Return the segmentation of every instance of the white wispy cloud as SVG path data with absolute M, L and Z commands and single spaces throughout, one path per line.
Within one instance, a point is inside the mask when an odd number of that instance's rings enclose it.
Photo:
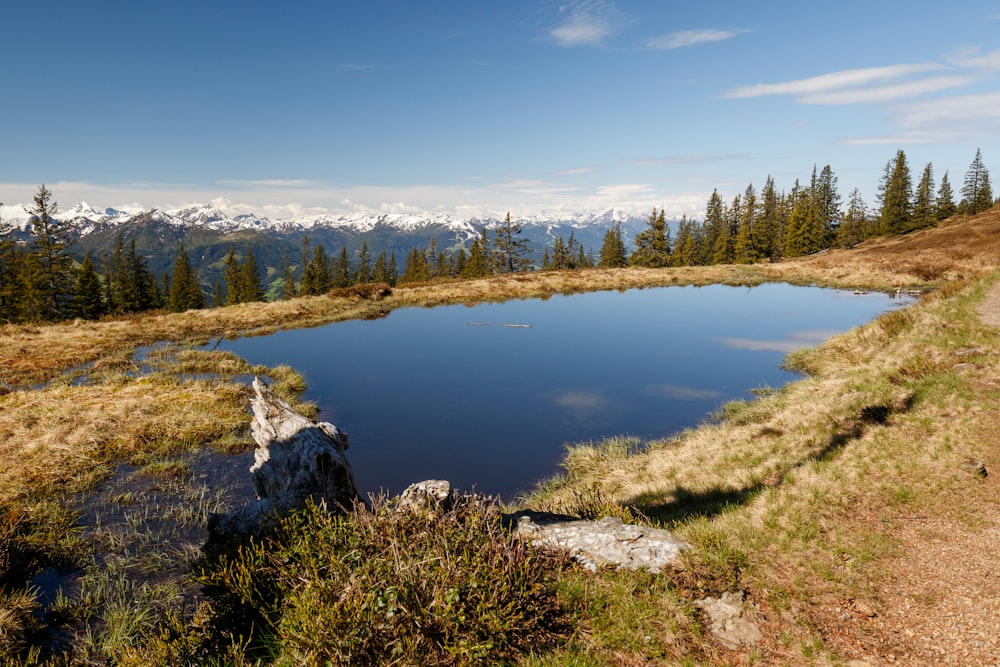
M 561 23 L 549 31 L 549 35 L 559 46 L 601 46 L 607 37 L 620 30 L 625 21 L 625 17 L 613 3 L 602 0 L 579 0 L 560 7 L 560 12 L 567 15 Z
M 655 50 L 672 50 L 707 43 L 723 41 L 749 31 L 743 29 L 733 30 L 704 29 L 702 30 L 688 30 L 675 32 L 650 38 L 646 42 L 646 47 Z
M 595 172 L 595 167 L 581 167 L 579 168 L 569 169 L 556 172 L 558 176 L 559 175 L 565 176 L 566 175 L 578 175 Z
M 918 97 L 926 94 L 969 85 L 977 80 L 972 76 L 956 76 L 933 77 L 879 87 L 838 90 L 801 96 L 798 101 L 806 104 L 825 105 L 840 105 L 890 102 L 902 99 Z
M 880 135 L 844 137 L 838 142 L 844 145 L 921 144 L 955 142 L 975 140 L 981 142 L 990 137 L 1000 138 L 1000 93 L 954 94 L 965 88 L 988 85 L 1000 70 L 1000 50 L 983 53 L 979 48 L 967 47 L 944 57 L 938 62 L 907 63 L 876 67 L 843 70 L 797 80 L 741 86 L 725 91 L 723 98 L 742 99 L 769 96 L 789 96 L 801 105 L 881 105 L 891 128 Z
M 734 88 L 723 94 L 724 98 L 737 99 L 776 95 L 789 95 L 800 99 L 827 94 L 846 89 L 853 89 L 880 81 L 885 81 L 916 74 L 943 69 L 945 66 L 939 63 L 919 63 L 844 70 L 802 79 L 768 84 L 756 84 Z

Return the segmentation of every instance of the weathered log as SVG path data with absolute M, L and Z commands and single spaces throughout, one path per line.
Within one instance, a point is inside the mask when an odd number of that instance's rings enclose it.
M 309 499 L 334 511 L 350 508 L 359 497 L 357 485 L 345 452 L 348 446 L 348 436 L 331 423 L 314 421 L 300 414 L 278 396 L 258 377 L 253 382 L 255 395 L 251 402 L 254 418 L 250 429 L 258 448 L 254 452 L 255 463 L 250 468 L 257 500 L 228 514 L 211 516 L 209 522 L 209 542 L 264 534 L 274 519 L 287 512 L 303 506 Z

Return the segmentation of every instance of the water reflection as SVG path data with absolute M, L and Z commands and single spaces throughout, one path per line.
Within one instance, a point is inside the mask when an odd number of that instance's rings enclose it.
M 343 322 L 319 328 L 279 332 L 270 336 L 226 341 L 220 346 L 256 364 L 289 364 L 303 372 L 309 386 L 306 397 L 319 405 L 322 417 L 349 432 L 352 445 L 349 455 L 361 487 L 397 493 L 413 481 L 443 477 L 462 487 L 509 496 L 556 472 L 565 444 L 627 433 L 642 438 L 660 437 L 697 424 L 724 401 L 750 397 L 749 391 L 762 386 L 779 387 L 795 377 L 780 367 L 786 353 L 857 325 L 902 302 L 883 295 L 765 284 L 751 290 L 721 286 L 665 288 L 593 293 L 494 304 L 396 310 L 383 320 Z

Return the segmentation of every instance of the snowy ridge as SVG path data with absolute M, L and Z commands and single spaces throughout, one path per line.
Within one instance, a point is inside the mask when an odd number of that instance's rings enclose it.
M 157 209 L 98 209 L 85 202 L 81 202 L 66 210 L 57 212 L 54 218 L 70 224 L 79 235 L 86 236 L 94 232 L 125 224 L 160 223 L 182 228 L 206 228 L 222 232 L 248 230 L 294 233 L 323 228 L 348 230 L 360 233 L 368 232 L 380 226 L 401 231 L 415 231 L 430 227 L 446 228 L 465 235 L 476 234 L 481 227 L 495 228 L 503 219 L 489 217 L 462 219 L 445 213 L 339 214 L 324 214 L 277 220 L 272 220 L 252 214 L 231 215 L 214 206 L 199 204 L 165 210 Z M 541 215 L 519 217 L 513 220 L 527 227 L 546 227 L 569 225 L 576 228 L 609 227 L 613 224 L 635 222 L 645 218 L 617 209 L 596 213 L 582 213 L 555 218 Z M 23 205 L 2 205 L 0 209 L 0 229 L 8 229 L 12 226 L 24 229 L 30 225 L 31 216 Z

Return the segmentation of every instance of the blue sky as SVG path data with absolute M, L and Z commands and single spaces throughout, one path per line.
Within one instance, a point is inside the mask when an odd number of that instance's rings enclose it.
M 833 167 L 843 198 L 857 186 L 870 206 L 885 163 L 903 148 L 916 178 L 927 162 L 934 164 L 936 183 L 946 169 L 956 190 L 978 147 L 988 168 L 1000 152 L 1000 2 L 873 1 L 805 2 L 541 1 L 199 2 L 17 2 L 5 7 L 0 52 L 0 129 L 0 202 L 27 203 L 40 182 L 48 185 L 64 208 L 83 199 L 96 206 L 172 207 L 197 201 L 279 217 L 308 213 L 442 211 L 465 216 L 506 211 L 527 214 L 663 207 L 672 215 L 698 215 L 713 187 L 728 199 L 772 175 L 781 190 L 809 177 L 813 165 Z

